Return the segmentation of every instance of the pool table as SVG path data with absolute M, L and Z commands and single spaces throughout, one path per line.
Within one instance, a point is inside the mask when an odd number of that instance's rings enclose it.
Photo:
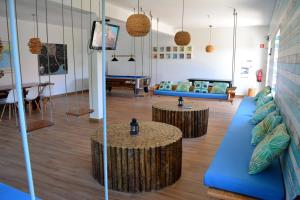
M 143 90 L 147 93 L 148 92 L 148 88 L 150 84 L 151 77 L 147 76 L 135 76 L 117 75 L 107 75 L 106 78 L 106 83 L 108 91 L 111 92 L 112 88 L 115 87 L 128 88 L 132 89 L 135 95 L 138 95 L 141 90 Z

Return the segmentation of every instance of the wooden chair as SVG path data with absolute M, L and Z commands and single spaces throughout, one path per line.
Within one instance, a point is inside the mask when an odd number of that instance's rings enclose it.
M 1 101 L 0 99 L 0 104 L 3 104 L 4 106 L 1 114 L 0 121 L 2 121 L 4 113 L 6 109 L 6 106 L 8 106 L 9 112 L 9 121 L 11 118 L 11 113 L 12 115 L 11 110 L 13 109 L 11 109 L 13 106 L 15 113 L 16 111 L 16 103 L 18 103 L 17 94 L 16 90 L 15 89 L 11 90 L 10 90 L 7 97 Z
M 28 92 L 25 99 L 28 103 L 29 116 L 30 114 L 31 116 L 32 110 L 32 102 L 34 102 L 38 110 L 41 111 L 40 108 L 39 103 L 38 105 L 37 99 L 39 95 L 39 88 L 37 87 L 30 87 L 32 88 L 28 88 L 27 92 Z

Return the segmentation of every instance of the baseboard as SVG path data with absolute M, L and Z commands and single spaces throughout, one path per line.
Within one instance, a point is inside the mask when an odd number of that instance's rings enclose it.
M 101 123 L 102 121 L 102 119 L 90 118 L 89 117 L 89 122 L 94 123 Z
M 52 98 L 57 98 L 66 96 L 66 93 L 61 94 L 53 95 L 52 94 Z M 67 96 L 76 95 L 76 92 L 69 92 L 68 91 Z M 79 91 L 77 91 L 77 95 L 81 95 L 82 91 L 81 90 Z M 87 89 L 85 90 L 83 90 L 83 93 L 87 93 L 90 91 Z

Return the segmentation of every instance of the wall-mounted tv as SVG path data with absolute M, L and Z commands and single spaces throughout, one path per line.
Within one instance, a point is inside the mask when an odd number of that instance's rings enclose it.
M 100 21 L 94 21 L 93 23 L 91 36 L 90 45 L 90 49 L 101 50 L 102 50 L 102 22 Z M 107 33 L 106 42 L 106 50 L 116 50 L 116 48 L 119 32 L 120 27 L 117 25 L 106 23 L 106 35 Z

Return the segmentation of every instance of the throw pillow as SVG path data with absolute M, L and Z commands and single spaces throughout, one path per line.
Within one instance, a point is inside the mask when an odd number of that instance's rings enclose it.
M 272 95 L 269 95 L 265 96 L 263 95 L 259 97 L 256 103 L 257 107 L 257 109 L 263 105 L 273 100 L 273 99 Z
M 208 93 L 208 89 L 194 88 L 194 92 L 197 93 Z
M 178 84 L 176 90 L 176 91 L 181 92 L 189 92 L 190 84 L 189 82 L 178 82 Z
M 257 174 L 261 172 L 267 168 L 272 162 L 273 160 L 278 158 L 284 151 L 288 146 L 289 145 L 290 137 L 288 134 L 284 123 L 283 123 L 279 125 L 272 131 L 272 133 L 266 136 L 256 147 L 252 155 L 249 165 L 249 169 L 248 173 L 251 174 Z
M 264 87 L 258 94 L 257 92 L 257 94 L 254 98 L 255 101 L 257 101 L 260 96 L 265 96 L 271 93 L 271 87 L 269 86 Z
M 195 81 L 194 84 L 194 92 L 197 93 L 208 93 L 209 82 L 207 81 Z
M 209 85 L 209 82 L 207 81 L 195 81 L 194 84 L 195 88 L 200 89 L 208 89 Z
M 262 106 L 258 109 L 255 112 L 253 116 L 251 121 L 252 121 L 253 124 L 257 124 L 261 122 L 268 114 L 276 110 L 276 106 L 274 101 L 270 101 L 270 102 Z
M 229 84 L 228 83 L 220 82 L 214 82 L 213 85 L 211 92 L 211 93 L 224 94 L 225 94 L 227 89 L 229 86 Z
M 278 125 L 282 122 L 282 117 L 277 113 L 279 112 L 275 111 L 271 113 L 264 119 L 264 120 L 255 126 L 252 130 L 252 136 L 251 143 L 252 145 L 256 145 L 260 142 Z
M 159 90 L 164 90 L 168 91 L 172 90 L 172 82 L 170 81 L 161 81 L 160 85 Z

